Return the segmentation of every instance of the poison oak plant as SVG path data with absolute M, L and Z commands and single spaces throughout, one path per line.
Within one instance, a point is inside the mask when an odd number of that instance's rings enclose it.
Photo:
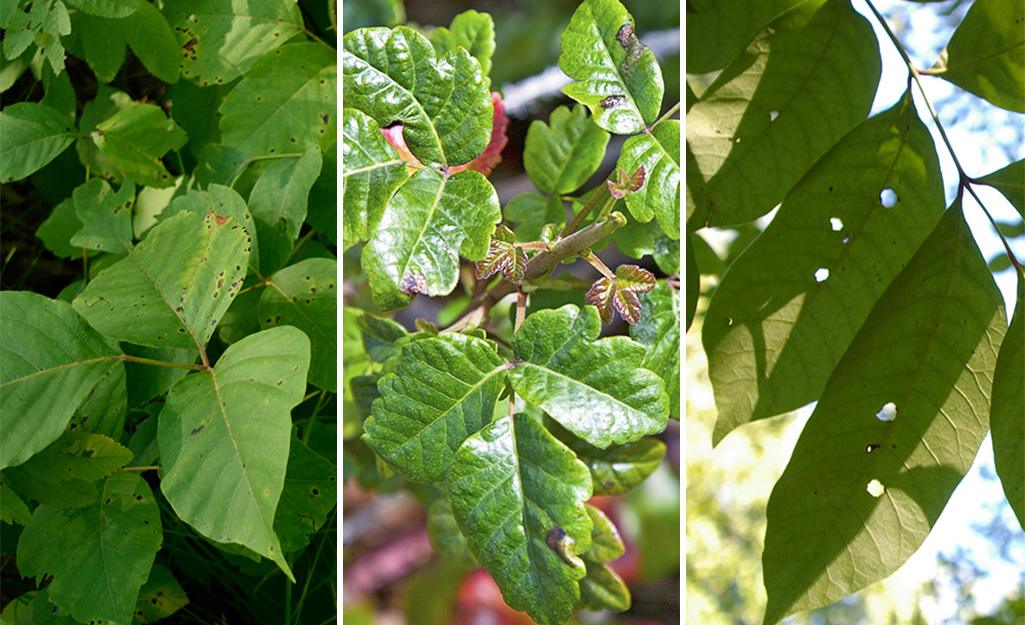
M 996 469 L 1019 523 L 1025 524 L 1025 399 L 1023 395 L 1023 301 L 1025 273 L 999 228 L 1009 263 L 1017 272 L 1018 297 L 1010 328 L 999 291 L 965 221 L 962 200 L 980 185 L 996 187 L 1025 216 L 1025 164 L 1021 160 L 993 173 L 965 171 L 927 99 L 928 109 L 959 174 L 956 198 L 946 210 L 936 146 L 914 105 L 913 86 L 936 75 L 994 105 L 1025 113 L 1025 5 L 1015 0 L 976 0 L 930 70 L 916 69 L 880 14 L 869 6 L 908 66 L 907 92 L 887 109 L 867 118 L 880 77 L 879 44 L 868 21 L 843 0 L 773 6 L 752 3 L 753 13 L 726 3 L 712 4 L 688 16 L 688 73 L 722 72 L 687 105 L 687 228 L 694 251 L 700 228 L 737 226 L 781 205 L 768 227 L 733 261 L 717 286 L 702 320 L 702 338 L 719 413 L 713 445 L 739 426 L 818 402 L 769 500 L 763 564 L 768 603 L 764 619 L 769 625 L 796 611 L 827 605 L 893 573 L 922 544 L 951 494 L 970 467 L 987 432 L 992 432 Z M 702 268 L 689 250 L 687 261 L 690 325 Z
M 670 118 L 679 103 L 660 116 L 665 88 L 655 56 L 636 36 L 634 19 L 617 0 L 585 0 L 562 33 L 561 69 L 575 81 L 563 91 L 581 104 L 556 109 L 548 120 L 532 123 L 522 159 L 537 191 L 518 195 L 502 208 L 487 176 L 505 142 L 501 96 L 491 90 L 488 73 L 495 48 L 491 16 L 469 10 L 427 36 L 409 27 L 357 29 L 343 37 L 343 241 L 352 259 L 353 307 L 345 308 L 347 405 L 358 418 L 347 431 L 346 466 L 366 484 L 381 484 L 392 468 L 418 487 L 430 504 L 429 528 L 436 548 L 457 561 L 485 566 L 510 604 L 544 625 L 565 622 L 575 608 L 626 610 L 631 599 L 625 586 L 605 563 L 623 554 L 623 545 L 607 516 L 586 501 L 593 495 L 626 493 L 655 469 L 666 452 L 664 443 L 645 437 L 663 431 L 670 415 L 679 419 L 679 165 L 680 123 Z M 464 312 L 441 330 L 424 321 L 416 333 L 371 312 L 401 309 L 415 297 L 448 295 L 460 284 L 460 257 L 477 264 L 462 276 L 469 294 Z M 592 252 L 611 241 L 636 258 L 653 253 L 668 280 L 631 264 L 610 269 Z M 611 133 L 627 135 L 613 180 L 577 195 L 601 162 Z M 589 286 L 550 277 L 557 264 L 580 257 L 595 265 L 604 276 Z M 602 322 L 610 323 L 616 310 L 632 327 L 630 336 L 599 338 Z M 489 313 L 506 295 L 516 298 L 513 328 Z M 573 203 L 569 224 L 564 202 Z
M 81 278 L 65 286 L 55 299 L 28 291 L 1 291 L 0 452 L 5 594 L 25 585 L 19 578 L 35 578 L 38 589 L 11 601 L 1 616 L 8 622 L 149 622 L 168 616 L 190 601 L 182 586 L 217 595 L 213 580 L 230 579 L 234 601 L 297 622 L 314 597 L 327 594 L 326 613 L 333 614 L 334 545 L 331 532 L 336 489 L 332 397 L 336 390 L 335 159 L 337 64 L 328 15 L 304 18 L 300 5 L 290 2 L 38 0 L 3 3 L 4 106 L 0 114 L 0 169 L 5 203 L 22 201 L 28 221 L 48 204 L 54 208 L 36 233 L 55 256 L 80 260 Z M 224 617 L 226 602 L 186 607 L 194 619 L 211 623 Z M 6 258 L 24 254 L 16 243 Z

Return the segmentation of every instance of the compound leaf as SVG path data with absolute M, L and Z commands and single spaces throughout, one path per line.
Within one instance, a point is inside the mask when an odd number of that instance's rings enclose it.
M 580 595 L 577 581 L 585 576 L 585 567 L 575 554 L 586 552 L 591 542 L 591 521 L 582 503 L 591 496 L 590 475 L 570 451 L 529 415 L 519 414 L 514 417 L 503 417 L 468 438 L 455 455 L 443 485 L 453 512 L 473 556 L 487 568 L 503 593 L 503 598 L 512 608 L 525 611 L 541 625 L 560 625 L 566 621 Z
M 573 434 L 598 447 L 605 448 L 612 444 L 636 441 L 646 435 L 660 432 L 666 427 L 669 404 L 660 377 L 640 366 L 646 352 L 644 347 L 621 335 L 597 340 L 601 326 L 597 310 L 592 307 L 578 308 L 572 304 L 558 309 L 539 311 L 529 316 L 514 336 L 512 345 L 517 361 L 509 376 L 517 395 L 540 407 Z
M 46 105 L 29 102 L 18 102 L 4 107 L 0 115 L 0 181 L 6 183 L 22 179 L 41 169 L 67 148 L 75 139 L 75 131 L 66 115 Z
M 158 506 L 148 483 L 136 473 L 117 472 L 105 481 L 102 496 L 86 507 L 70 510 L 41 505 L 34 512 L 32 525 L 24 530 L 18 543 L 17 551 L 19 570 L 25 577 L 49 575 L 53 578 L 47 589 L 51 601 L 70 613 L 79 622 L 112 621 L 122 623 L 131 623 L 139 590 L 146 581 L 163 539 Z
M 934 141 L 906 98 L 892 107 L 862 123 L 835 146 L 784 199 L 782 207 L 762 235 L 730 266 L 707 309 L 702 336 L 719 414 L 713 437 L 714 445 L 738 425 L 798 408 L 819 396 L 835 366 L 883 291 L 911 258 L 940 217 L 944 199 Z M 885 188 L 896 194 L 887 200 Z
M 680 121 L 670 119 L 662 122 L 649 133 L 645 133 L 626 139 L 616 167 L 631 173 L 642 166 L 647 174 L 644 184 L 637 192 L 626 195 L 626 204 L 632 215 L 640 221 L 647 222 L 654 216 L 665 234 L 676 241 L 680 235 L 680 153 Z
M 425 168 L 418 171 L 401 185 L 390 198 L 371 238 L 363 250 L 362 266 L 368 272 L 375 303 L 386 311 L 406 305 L 414 294 L 440 295 L 450 293 L 458 281 L 459 253 L 471 260 L 482 260 L 488 251 L 490 236 L 501 217 L 497 194 L 494 188 L 481 173 L 465 171 L 446 177 L 434 170 Z
M 276 49 L 259 59 L 245 74 L 242 80 L 225 98 L 220 108 L 222 143 L 254 156 L 292 153 L 315 142 L 324 152 L 336 139 L 337 60 L 334 51 L 315 43 L 295 43 Z
M 273 0 L 247 0 L 241 3 L 235 0 L 177 0 L 166 4 L 165 11 L 169 23 L 178 34 L 178 40 L 183 57 L 181 61 L 181 75 L 203 86 L 229 83 L 238 77 L 260 59 L 301 31 L 303 18 L 298 4 Z
M 249 238 L 239 221 L 210 212 L 204 218 L 187 210 L 157 224 L 146 239 L 138 244 L 129 256 L 101 272 L 73 302 L 75 309 L 94 327 L 113 338 L 151 347 L 195 349 L 206 344 L 231 301 L 241 288 L 249 255 Z
M 343 247 L 347 248 L 369 238 L 392 193 L 408 176 L 406 163 L 384 137 L 373 119 L 360 111 L 346 108 L 343 112 L 342 152 L 343 218 Z
M 67 304 L 28 292 L 5 291 L 0 294 L 0 349 L 3 353 L 0 363 L 0 405 L 4 414 L 0 424 L 0 468 L 18 465 L 56 440 L 65 429 L 73 413 L 87 398 L 95 386 L 123 364 L 115 358 L 122 354 L 115 343 L 95 331 Z
M 321 171 L 322 157 L 320 146 L 311 143 L 302 156 L 282 159 L 269 166 L 258 179 L 250 195 L 249 209 L 253 216 L 269 224 L 274 224 L 283 218 L 287 224 L 287 232 L 293 241 L 298 238 L 301 227 L 306 218 L 309 192 Z
M 954 204 L 880 299 L 836 367 L 796 445 L 792 457 L 770 496 L 763 563 L 768 601 L 764 623 L 773 624 L 789 613 L 826 605 L 893 573 L 917 550 L 939 516 L 954 489 L 968 471 L 989 428 L 990 389 L 998 347 L 1007 328 L 1002 298 L 965 222 L 959 202 Z
M 550 194 L 564 194 L 575 190 L 584 184 L 599 167 L 609 140 L 609 134 L 592 121 L 585 106 L 577 105 L 571 110 L 563 105 L 551 112 L 548 125 L 539 119 L 532 122 L 528 130 L 523 155 L 524 168 L 536 188 Z
M 186 134 L 173 120 L 168 118 L 160 107 L 152 104 L 135 104 L 119 111 L 105 121 L 97 125 L 92 134 L 93 141 L 119 170 L 138 184 L 161 188 L 172 186 L 175 182 L 160 160 L 169 150 L 180 150 L 188 141 Z
M 932 70 L 943 78 L 997 106 L 1020 113 L 1025 112 L 1025 6 L 1019 0 L 981 0 L 973 3 Z
M 335 465 L 314 452 L 292 433 L 286 475 L 274 522 L 274 529 L 280 538 L 282 550 L 287 553 L 299 550 L 309 544 L 309 536 L 326 522 L 328 513 L 335 507 L 337 490 Z
M 1025 529 L 1025 421 L 1022 417 L 1022 408 L 1025 404 L 1025 387 L 1022 383 L 1022 373 L 1025 369 L 1025 309 L 1025 277 L 1019 272 L 1017 301 L 1010 326 L 1001 346 L 993 378 L 991 421 L 995 468 L 1000 478 L 1004 492 L 1021 526 Z
M 590 108 L 596 125 L 617 135 L 637 133 L 657 119 L 664 93 L 662 73 L 653 52 L 639 41 L 634 31 L 634 20 L 618 0 L 585 0 L 574 13 L 568 26 L 563 30 L 559 66 L 565 74 L 577 81 L 563 88 L 565 94 Z
M 870 25 L 846 0 L 831 0 L 818 8 L 809 3 L 793 8 L 760 32 L 742 53 L 702 95 L 687 114 L 686 132 L 688 148 L 695 161 L 687 166 L 687 229 L 692 231 L 705 226 L 727 226 L 753 220 L 778 204 L 784 195 L 831 146 L 869 113 L 880 75 L 879 49 Z
M 361 29 L 346 34 L 343 40 L 343 96 L 346 106 L 365 112 L 381 127 L 402 121 L 405 144 L 421 162 L 435 168 L 457 165 L 471 161 L 484 151 L 490 140 L 493 123 L 493 103 L 479 63 L 464 49 L 458 47 L 438 59 L 430 42 L 422 35 L 408 27 L 401 26 L 394 29 L 380 28 Z
M 611 446 L 606 449 L 600 449 L 573 435 L 556 423 L 549 423 L 548 427 L 557 438 L 569 447 L 590 470 L 594 495 L 618 495 L 625 494 L 641 483 L 656 470 L 666 453 L 666 445 L 656 438 L 644 438 L 635 442 Z
M 403 346 L 397 368 L 379 381 L 380 398 L 374 401 L 371 415 L 364 423 L 364 441 L 408 479 L 418 482 L 432 482 L 439 479 L 464 441 L 491 421 L 495 403 L 504 386 L 508 362 L 498 355 L 494 343 L 462 334 L 450 334 L 411 342 Z
M 229 346 L 211 372 L 192 373 L 171 387 L 157 427 L 163 470 L 161 489 L 179 517 L 204 536 L 217 542 L 239 544 L 276 562 L 294 582 L 273 527 L 276 510 L 285 481 L 292 424 L 290 412 L 303 398 L 310 358 L 309 340 L 303 332 L 287 325 L 253 334 Z
M 431 545 L 437 552 L 462 568 L 469 570 L 479 568 L 479 564 L 470 552 L 466 539 L 459 528 L 447 499 L 441 497 L 432 502 L 428 508 L 427 529 Z
M 262 293 L 259 306 L 260 327 L 265 329 L 281 325 L 294 326 L 305 332 L 310 340 L 311 352 L 309 383 L 332 392 L 336 391 L 337 351 L 337 290 L 335 286 L 337 270 L 337 260 L 324 258 L 309 258 L 289 266 L 271 276 L 267 287 Z
M 135 184 L 128 180 L 115 194 L 107 182 L 100 178 L 94 178 L 76 188 L 72 194 L 78 219 L 82 222 L 83 228 L 72 237 L 70 243 L 74 246 L 120 254 L 130 252 L 132 248 L 132 205 L 135 199 Z

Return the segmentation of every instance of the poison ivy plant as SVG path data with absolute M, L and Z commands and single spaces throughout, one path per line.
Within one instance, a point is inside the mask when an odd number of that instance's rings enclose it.
M 1025 70 L 1021 2 L 975 1 L 931 69 L 914 69 L 903 47 L 871 2 L 869 18 L 856 13 L 848 0 L 764 3 L 753 13 L 730 1 L 694 7 L 688 26 L 688 71 L 697 96 L 687 102 L 687 156 L 688 304 L 695 307 L 701 273 L 720 276 L 701 319 L 701 334 L 718 411 L 712 446 L 742 425 L 818 402 L 768 503 L 763 569 L 768 602 L 763 620 L 769 625 L 794 612 L 825 606 L 892 574 L 920 547 L 991 430 L 998 475 L 1020 524 L 1025 519 L 1021 315 L 1025 271 L 1002 231 L 997 230 L 1019 285 L 1014 318 L 1009 320 L 997 286 L 964 215 L 977 206 L 964 203 L 980 184 L 995 187 L 1022 213 L 1023 165 L 1021 160 L 991 174 L 972 177 L 958 159 L 957 149 L 938 128 L 959 175 L 956 198 L 946 207 L 937 149 L 915 91 L 923 75 L 939 76 L 1003 109 L 1023 112 Z M 870 20 L 881 26 L 908 66 L 907 90 L 896 102 L 868 116 L 881 75 L 878 48 Z M 727 265 L 699 243 L 707 226 L 733 227 L 742 232 L 776 206 L 778 210 L 756 238 L 737 238 Z
M 506 142 L 502 98 L 490 90 L 489 69 L 499 57 L 491 16 L 468 10 L 428 36 L 409 26 L 359 28 L 343 37 L 343 239 L 351 265 L 345 272 L 353 296 L 345 311 L 345 401 L 357 418 L 346 422 L 345 466 L 363 485 L 396 485 L 393 470 L 430 504 L 429 532 L 435 548 L 458 563 L 485 566 L 508 604 L 541 624 L 562 624 L 577 609 L 625 611 L 631 603 L 626 585 L 607 564 L 625 549 L 612 522 L 586 502 L 595 494 L 625 494 L 657 469 L 667 447 L 656 437 L 679 412 L 679 121 L 671 118 L 680 104 L 665 103 L 660 65 L 634 29 L 643 29 L 617 0 L 585 0 L 563 31 L 560 67 L 576 81 L 563 91 L 580 104 L 555 108 L 548 121 L 535 120 L 527 133 L 522 162 L 536 189 L 511 198 L 503 208 L 488 176 Z M 443 321 L 418 319 L 415 333 L 379 314 L 454 293 L 456 310 Z M 655 256 L 661 275 L 631 263 L 609 269 L 596 253 L 612 241 L 637 258 Z M 599 168 L 612 134 L 628 135 L 612 177 L 590 189 L 581 189 Z M 552 277 L 556 266 L 581 257 L 603 275 L 592 284 Z M 639 331 L 632 336 L 599 336 L 616 314 Z M 510 308 L 497 305 L 506 295 L 517 301 Z M 567 221 L 565 201 L 573 204 L 573 217 Z
M 337 66 L 332 19 L 305 17 L 300 5 L 290 1 L 153 3 L 146 1 L 54 0 L 3 3 L 5 78 L 0 140 L 7 260 L 52 254 L 70 261 L 30 268 L 20 279 L 6 262 L 0 301 L 0 490 L 3 500 L 3 552 L 17 556 L 3 570 L 4 595 L 22 588 L 17 622 L 155 622 L 186 606 L 201 621 L 275 619 L 298 623 L 334 610 L 335 396 L 337 365 L 337 271 L 334 184 Z M 7 205 L 24 204 L 29 229 L 19 241 L 7 230 Z M 230 581 L 238 600 L 226 601 L 212 576 Z

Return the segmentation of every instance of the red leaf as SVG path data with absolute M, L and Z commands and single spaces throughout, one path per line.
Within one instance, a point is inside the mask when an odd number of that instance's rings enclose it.
M 616 286 L 610 278 L 602 277 L 595 282 L 585 295 L 585 299 L 589 304 L 594 305 L 597 309 L 603 322 L 607 324 L 612 322 L 613 316 L 613 307 L 612 300 L 616 292 Z
M 628 179 L 625 170 L 618 170 L 617 181 L 607 181 L 611 195 L 617 199 L 620 199 L 627 195 L 635 192 L 642 187 L 645 180 L 646 174 L 644 167 L 640 166 Z
M 634 265 L 620 265 L 616 270 L 616 281 L 619 288 L 634 293 L 643 293 L 651 291 L 656 286 L 656 281 L 654 275 L 650 272 L 644 269 Z
M 412 154 L 404 140 L 403 131 L 404 126 L 400 123 L 392 126 L 380 129 L 383 135 L 390 145 L 395 148 L 401 158 L 409 163 L 418 167 L 422 167 L 422 163 Z
M 613 304 L 615 308 L 620 314 L 624 321 L 632 325 L 639 321 L 641 314 L 641 303 L 635 293 L 620 287 L 615 289 L 615 296 L 613 299 Z

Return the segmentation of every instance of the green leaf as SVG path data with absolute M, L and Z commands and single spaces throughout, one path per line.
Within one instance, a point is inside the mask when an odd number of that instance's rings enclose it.
M 939 166 L 932 137 L 906 99 L 862 123 L 835 146 L 784 199 L 782 207 L 760 237 L 729 267 L 706 311 L 702 336 L 719 414 L 713 437 L 713 445 L 741 424 L 793 410 L 819 397 L 831 372 L 880 296 L 918 248 L 940 217 L 943 197 Z M 896 204 L 887 208 L 880 199 L 887 188 L 895 194 Z
M 107 436 L 78 431 L 67 431 L 53 443 L 27 460 L 21 467 L 38 480 L 54 483 L 71 479 L 93 482 L 109 476 L 132 460 L 133 454 L 126 448 Z
M 381 127 L 400 121 L 403 125 L 403 136 L 410 151 L 423 163 L 435 168 L 450 167 L 471 161 L 484 151 L 490 139 L 493 122 L 493 107 L 490 94 L 479 64 L 465 49 L 458 48 L 437 59 L 430 42 L 422 35 L 407 27 L 401 26 L 394 29 L 378 28 L 361 29 L 347 34 L 343 39 L 343 96 L 346 106 L 365 112 Z
M 0 179 L 5 183 L 23 179 L 41 169 L 55 158 L 72 143 L 76 135 L 69 119 L 62 113 L 48 106 L 30 102 L 18 102 L 4 107 L 0 114 Z
M 242 225 L 248 237 L 250 245 L 249 264 L 260 269 L 258 239 L 256 235 L 257 227 L 242 196 L 232 188 L 218 184 L 208 184 L 205 191 L 192 189 L 177 197 L 162 212 L 158 218 L 161 222 L 182 212 L 187 211 L 204 218 L 212 211 L 221 217 L 231 217 Z
M 1022 408 L 1025 404 L 1025 387 L 1022 383 L 1022 373 L 1025 369 L 1025 298 L 1025 278 L 1019 271 L 1017 302 L 1010 326 L 1001 346 L 993 376 L 991 421 L 995 468 L 1002 484 L 1005 495 L 1021 526 L 1025 529 L 1025 421 L 1022 417 Z
M 73 120 L 76 115 L 76 95 L 67 72 L 56 75 L 48 65 L 44 65 L 42 69 L 42 81 L 45 94 L 39 103 L 50 107 L 66 115 L 68 120 Z
M 161 489 L 179 517 L 201 534 L 217 542 L 239 544 L 276 562 L 294 582 L 272 525 L 285 480 L 292 423 L 290 412 L 303 398 L 310 355 L 308 338 L 300 330 L 286 326 L 258 332 L 229 346 L 212 371 L 189 374 L 172 387 L 159 419 L 158 434 L 163 470 Z
M 587 568 L 587 576 L 580 581 L 580 590 L 581 600 L 576 609 L 590 610 L 594 611 L 607 610 L 614 612 L 623 612 L 629 609 L 631 600 L 630 592 L 623 580 L 611 569 L 606 565 L 592 561 L 585 557 L 584 561 Z
M 342 154 L 343 216 L 343 246 L 347 248 L 369 238 L 392 193 L 408 176 L 406 163 L 384 137 L 376 124 L 369 116 L 357 110 L 348 108 L 343 111 Z
M 62 509 L 74 509 L 92 505 L 99 498 L 99 491 L 96 483 L 73 479 L 56 483 L 43 481 L 32 476 L 21 466 L 7 468 L 3 473 L 3 481 L 8 484 L 17 492 L 28 499 L 34 500 L 45 506 Z
M 609 134 L 593 122 L 584 106 L 576 105 L 572 110 L 562 105 L 551 113 L 548 125 L 539 119 L 532 122 L 528 130 L 523 155 L 524 168 L 534 185 L 541 191 L 551 194 L 564 194 L 578 189 L 596 172 L 602 161 L 609 138 Z
M 140 590 L 135 609 L 135 613 L 142 623 L 152 623 L 168 617 L 190 603 L 188 597 L 180 584 L 169 569 L 159 564 L 154 564 L 147 580 Z
M 166 19 L 155 5 L 146 0 L 135 0 L 135 13 L 121 22 L 123 35 L 139 60 L 153 76 L 166 83 L 173 84 L 179 80 L 179 66 L 182 60 L 182 56 L 177 39 Z
M 1018 0 L 980 0 L 973 3 L 932 70 L 943 78 L 997 106 L 1020 113 L 1025 113 L 1025 32 L 1025 6 Z
M 128 180 L 115 194 L 104 179 L 94 178 L 74 190 L 73 197 L 77 217 L 84 227 L 73 236 L 70 242 L 73 246 L 123 254 L 132 251 L 132 205 L 135 199 L 135 184 Z
M 297 327 L 308 335 L 311 346 L 311 355 L 309 383 L 332 392 L 336 392 L 337 353 L 337 263 L 334 259 L 310 258 L 289 266 L 270 277 L 267 287 L 261 295 L 259 307 L 260 327 L 265 329 L 282 325 Z
M 662 73 L 653 52 L 639 41 L 634 31 L 634 20 L 618 0 L 586 0 L 575 11 L 568 26 L 563 30 L 559 66 L 567 76 L 577 81 L 563 88 L 563 93 L 590 108 L 594 121 L 599 127 L 616 134 L 630 134 L 638 132 L 657 118 L 664 93 Z
M 645 223 L 654 216 L 665 234 L 674 240 L 680 237 L 680 157 L 679 153 L 680 139 L 680 121 L 669 119 L 656 126 L 650 134 L 645 133 L 627 139 L 621 151 L 617 167 L 629 172 L 643 167 L 646 173 L 644 185 L 637 191 L 626 196 L 627 207 L 635 218 Z
M 68 4 L 87 14 L 109 18 L 120 18 L 129 16 L 136 11 L 138 7 L 130 2 L 123 2 L 115 0 L 67 0 Z
M 595 562 L 610 562 L 622 556 L 625 551 L 625 546 L 616 527 L 603 511 L 590 504 L 585 504 L 585 508 L 592 522 L 592 533 L 591 546 L 584 555 L 586 559 Z
M 763 0 L 753 3 L 746 0 L 719 0 L 712 2 L 688 4 L 686 24 L 686 68 L 688 73 L 703 74 L 724 68 L 740 54 L 748 43 L 767 24 L 786 11 L 798 4 L 801 0 Z M 815 4 L 821 4 L 822 0 L 816 0 Z
M 686 252 L 686 300 L 687 305 L 686 320 L 686 329 L 688 332 L 695 316 L 698 300 L 701 294 L 700 283 L 700 270 L 696 261 L 694 249 L 696 245 L 694 241 L 698 235 L 688 234 L 688 240 Z
M 31 512 L 25 502 L 5 483 L 0 483 L 0 520 L 9 524 L 16 524 L 24 526 L 28 526 L 32 524 Z
M 134 101 L 127 93 L 115 90 L 105 85 L 99 85 L 96 98 L 86 103 L 79 121 L 79 134 L 75 142 L 75 148 L 81 163 L 97 176 L 102 177 L 113 183 L 121 183 L 124 177 L 122 173 L 106 154 L 93 144 L 91 137 L 97 126 L 121 110 L 134 106 Z
M 687 114 L 686 131 L 688 149 L 695 161 L 687 165 L 687 229 L 692 231 L 705 226 L 725 226 L 750 221 L 769 211 L 821 156 L 848 131 L 868 115 L 881 73 L 878 46 L 869 23 L 844 0 L 831 0 L 816 10 L 815 6 L 799 5 L 766 27 L 702 95 Z
M 1025 160 L 1019 160 L 980 179 L 980 181 L 992 186 L 1000 191 L 1025 219 Z
M 648 348 L 641 366 L 657 374 L 662 378 L 669 401 L 669 417 L 680 421 L 680 309 L 682 303 L 679 292 L 671 287 L 664 281 L 659 281 L 654 290 L 639 297 L 643 312 L 639 321 L 630 327 L 630 335 L 632 339 Z
M 583 563 L 572 554 L 585 552 L 590 546 L 591 522 L 582 503 L 591 496 L 590 478 L 586 468 L 538 422 L 525 413 L 513 417 L 503 417 L 470 437 L 459 449 L 449 469 L 444 488 L 457 521 L 475 558 L 489 570 L 511 608 L 525 611 L 541 625 L 560 625 L 566 621 L 579 597 L 578 581 L 586 575 Z M 552 532 L 560 532 L 566 537 L 561 547 L 569 550 L 564 556 L 546 540 Z
M 309 544 L 309 535 L 321 528 L 337 501 L 336 467 L 329 461 L 310 450 L 308 446 L 292 434 L 286 475 L 274 522 L 274 529 L 280 538 L 282 550 L 287 553 L 299 550 Z
M 384 376 L 378 384 L 381 397 L 372 404 L 372 415 L 364 423 L 363 440 L 408 479 L 418 482 L 433 482 L 440 479 L 464 440 L 491 422 L 494 406 L 504 385 L 508 364 L 496 351 L 494 343 L 462 334 L 450 334 L 411 342 L 404 346 L 395 372 Z
M 160 107 L 150 104 L 136 104 L 119 111 L 96 127 L 92 134 L 93 141 L 125 175 L 141 185 L 164 188 L 174 185 L 174 180 L 160 160 L 169 150 L 180 150 L 188 141 L 184 132 L 173 120 L 168 118 Z
M 773 624 L 792 612 L 824 606 L 893 573 L 917 550 L 939 516 L 954 489 L 968 471 L 989 428 L 989 398 L 997 347 L 1007 328 L 1002 299 L 967 226 L 959 203 L 954 204 L 880 299 L 836 367 L 769 500 L 763 567 L 768 595 L 765 624 Z
M 119 472 L 107 479 L 103 489 L 103 498 L 86 507 L 68 511 L 42 505 L 33 513 L 33 524 L 24 530 L 18 544 L 18 566 L 22 575 L 41 579 L 45 574 L 54 578 L 47 588 L 51 601 L 65 609 L 79 622 L 112 621 L 122 623 L 130 623 L 139 590 L 146 580 L 163 539 L 159 509 L 149 486 L 143 478 L 135 474 Z
M 0 362 L 0 404 L 4 416 L 0 424 L 0 469 L 20 464 L 58 438 L 66 427 L 73 413 L 88 396 L 91 390 L 121 364 L 116 358 L 121 352 L 114 343 L 94 330 L 67 304 L 27 292 L 3 291 L 0 295 L 0 341 L 3 357 Z
M 317 43 L 298 43 L 281 47 L 262 58 L 246 72 L 242 80 L 225 98 L 220 108 L 222 142 L 254 156 L 291 153 L 314 142 L 325 151 L 336 138 L 337 61 L 333 51 Z
M 487 253 L 490 236 L 501 217 L 496 191 L 481 173 L 465 170 L 447 178 L 432 169 L 421 169 L 403 183 L 390 198 L 371 238 L 363 249 L 362 266 L 369 276 L 375 303 L 385 311 L 406 305 L 416 292 L 433 296 L 447 294 L 455 288 L 458 278 L 459 254 L 471 260 L 482 260 Z
M 519 396 L 540 407 L 564 427 L 595 446 L 605 448 L 611 444 L 636 441 L 645 435 L 661 432 L 667 424 L 668 400 L 657 375 L 640 367 L 646 348 L 621 335 L 597 340 L 601 325 L 596 309 L 587 306 L 582 310 L 571 304 L 555 310 L 543 310 L 529 316 L 514 336 L 512 344 L 517 361 L 510 374 L 512 385 Z
M 250 195 L 249 209 L 254 217 L 272 225 L 282 219 L 286 221 L 288 234 L 293 241 L 299 237 L 300 229 L 306 218 L 309 192 L 321 171 L 322 158 L 320 146 L 310 143 L 302 156 L 281 159 L 268 167 L 257 181 Z
M 300 32 L 304 21 L 298 4 L 273 0 L 248 0 L 241 5 L 233 0 L 176 0 L 166 4 L 164 11 L 170 25 L 178 34 L 178 40 L 183 57 L 181 75 L 204 87 L 231 82 L 269 53 Z
M 657 469 L 666 453 L 666 445 L 656 438 L 643 438 L 635 442 L 611 446 L 606 449 L 600 449 L 573 435 L 556 423 L 548 426 L 556 437 L 570 448 L 590 471 L 595 495 L 618 495 L 625 494 L 641 483 Z
M 126 49 L 124 28 L 120 20 L 113 20 L 80 11 L 71 15 L 74 36 L 78 38 L 86 61 L 100 83 L 109 83 L 114 80 L 124 62 Z M 134 11 L 136 7 L 132 2 L 119 3 L 119 5 Z
M 72 198 L 67 198 L 56 206 L 49 217 L 40 225 L 35 234 L 56 257 L 68 259 L 81 257 L 82 250 L 72 245 L 71 239 L 84 225 L 77 216 L 74 202 Z
M 470 552 L 466 539 L 459 528 L 447 498 L 438 498 L 428 507 L 427 529 L 430 541 L 434 550 L 462 568 L 467 570 L 474 569 L 480 566 Z
M 492 62 L 491 58 L 495 50 L 495 33 L 492 17 L 486 13 L 479 13 L 473 10 L 469 10 L 459 14 L 453 19 L 449 28 L 441 27 L 434 29 L 430 36 L 430 40 L 439 56 L 443 56 L 458 47 L 462 47 L 473 57 L 478 61 L 485 81 L 490 82 L 489 76 Z
M 504 213 L 507 220 L 520 222 L 515 229 L 517 240 L 528 241 L 540 240 L 542 229 L 547 224 L 555 224 L 560 230 L 566 225 L 566 209 L 557 195 L 550 196 L 546 199 L 543 195 L 531 192 L 526 192 L 513 197 L 505 206 Z
M 217 323 L 241 287 L 249 254 L 249 238 L 238 221 L 209 213 L 204 219 L 192 212 L 183 212 L 154 226 L 147 238 L 136 246 L 129 256 L 110 267 L 90 282 L 74 302 L 75 309 L 95 328 L 110 337 L 152 347 L 189 349 L 202 347 L 209 340 Z

